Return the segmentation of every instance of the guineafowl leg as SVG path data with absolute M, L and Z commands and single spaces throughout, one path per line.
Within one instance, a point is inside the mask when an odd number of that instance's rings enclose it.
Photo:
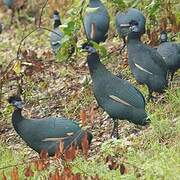
M 111 135 L 111 138 L 117 137 L 115 138 L 119 139 L 118 128 L 118 120 L 117 119 L 113 119 L 113 127 Z
M 176 72 L 172 72 L 171 74 L 170 81 L 173 81 L 174 73 Z
M 126 39 L 127 38 L 123 37 L 123 45 L 120 49 L 120 54 L 122 54 L 122 52 L 126 45 Z
M 152 100 L 157 98 L 152 95 L 153 91 L 149 88 L 148 89 L 149 93 L 147 98 L 147 102 L 154 101 Z

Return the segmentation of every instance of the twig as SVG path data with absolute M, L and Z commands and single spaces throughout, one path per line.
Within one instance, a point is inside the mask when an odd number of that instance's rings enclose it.
M 29 33 L 20 41 L 17 52 L 17 59 L 19 59 L 19 56 L 21 49 L 22 44 L 27 37 L 28 37 L 33 33 L 39 29 L 38 27 L 36 28 Z
M 40 16 L 39 19 L 39 27 L 38 25 L 39 29 L 41 26 L 41 22 L 43 13 L 46 6 L 48 2 L 48 0 L 46 0 L 46 1 L 43 6 L 41 10 Z
M 84 8 L 85 0 L 82 0 L 81 8 L 79 14 L 80 14 L 80 18 L 83 25 L 83 30 L 84 28 L 86 38 L 89 43 L 90 40 L 87 34 L 84 22 L 83 17 L 83 12 Z

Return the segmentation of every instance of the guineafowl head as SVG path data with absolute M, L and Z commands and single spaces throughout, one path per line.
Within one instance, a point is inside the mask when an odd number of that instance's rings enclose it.
M 87 52 L 89 53 L 87 54 L 91 54 L 96 52 L 96 49 L 94 48 L 92 43 L 91 42 L 87 42 L 83 44 L 81 48 L 82 50 L 80 51 Z
M 23 108 L 23 104 L 21 99 L 20 96 L 11 96 L 8 98 L 8 102 L 12 105 L 18 109 L 22 109 Z
M 60 18 L 59 12 L 56 10 L 54 10 L 53 14 L 54 24 L 54 28 L 57 28 L 58 27 L 62 24 Z
M 168 40 L 167 32 L 163 31 L 160 33 L 160 43 L 167 42 Z

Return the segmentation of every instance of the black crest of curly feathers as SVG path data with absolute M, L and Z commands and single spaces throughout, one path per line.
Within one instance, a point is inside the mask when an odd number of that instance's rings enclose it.
M 14 96 L 10 96 L 8 99 L 8 101 L 10 104 L 14 101 L 22 101 L 21 97 L 17 95 L 12 95 Z

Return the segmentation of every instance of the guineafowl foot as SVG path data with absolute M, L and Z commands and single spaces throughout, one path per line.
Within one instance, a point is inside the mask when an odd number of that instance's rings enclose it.
M 170 82 L 172 82 L 173 81 L 174 73 L 175 72 L 172 72 L 170 78 Z
M 148 95 L 147 100 L 147 102 L 151 102 L 149 101 L 153 102 L 158 99 L 157 98 L 157 97 L 150 95 Z
M 118 126 L 118 120 L 113 120 L 113 127 L 111 135 L 111 138 L 115 138 L 119 139 Z

